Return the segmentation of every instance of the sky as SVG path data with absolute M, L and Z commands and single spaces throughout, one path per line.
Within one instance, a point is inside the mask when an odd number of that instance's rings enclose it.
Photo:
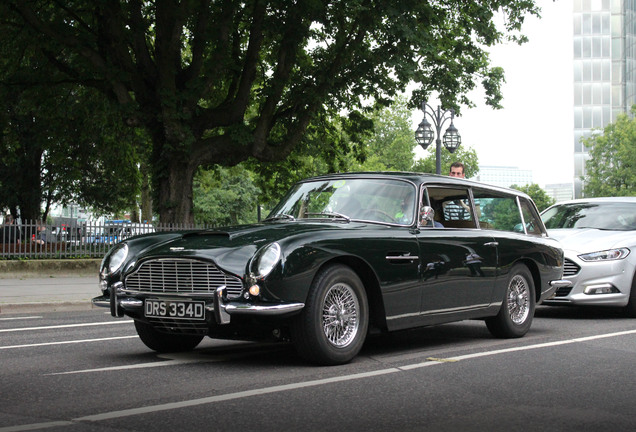
M 501 110 L 495 110 L 485 104 L 482 91 L 472 93 L 470 97 L 476 107 L 469 109 L 463 108 L 460 116 L 453 121 L 462 138 L 462 145 L 476 149 L 480 166 L 501 166 L 514 167 L 532 171 L 533 181 L 543 187 L 547 184 L 558 183 L 571 183 L 573 179 L 573 127 L 572 0 L 536 0 L 536 4 L 541 8 L 541 18 L 527 17 L 522 28 L 522 33 L 529 37 L 529 41 L 521 46 L 511 43 L 490 48 L 491 64 L 504 68 L 506 81 L 502 87 L 503 98 Z M 414 113 L 413 119 L 415 126 L 422 120 L 422 111 Z M 429 104 L 436 109 L 438 103 L 432 99 Z M 415 157 L 421 157 L 425 153 L 419 149 Z

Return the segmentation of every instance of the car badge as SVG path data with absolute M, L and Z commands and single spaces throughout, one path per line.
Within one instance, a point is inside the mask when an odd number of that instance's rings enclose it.
M 170 251 L 177 252 L 175 251 L 180 251 L 184 250 L 184 247 L 170 247 Z

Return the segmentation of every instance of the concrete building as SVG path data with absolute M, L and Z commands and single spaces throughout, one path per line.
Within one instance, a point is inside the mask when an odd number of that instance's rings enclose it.
M 590 135 L 594 129 L 599 129 L 616 120 L 619 114 L 628 112 L 636 100 L 636 0 L 573 0 L 573 64 L 574 108 L 574 194 L 577 198 L 582 196 L 583 185 L 580 177 L 585 175 L 585 163 L 588 158 L 588 152 L 581 142 L 581 138 Z
M 518 167 L 502 166 L 480 166 L 480 170 L 476 176 L 472 179 L 493 185 L 505 187 L 510 187 L 511 185 L 524 186 L 533 183 L 532 178 L 532 171 L 520 169 Z
M 555 200 L 555 202 L 560 202 L 570 200 L 573 198 L 573 183 L 560 183 L 558 184 L 546 184 L 544 188 L 546 194 Z

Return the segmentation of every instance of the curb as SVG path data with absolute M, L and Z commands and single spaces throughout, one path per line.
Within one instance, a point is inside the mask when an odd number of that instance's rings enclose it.
M 0 315 L 11 314 L 34 313 L 63 312 L 68 311 L 85 311 L 95 309 L 104 309 L 93 305 L 91 301 L 71 301 L 67 302 L 42 302 L 32 303 L 0 304 Z
M 50 277 L 96 276 L 98 274 L 101 261 L 100 259 L 39 259 L 35 260 L 0 260 L 0 278 L 5 279 L 16 279 Z

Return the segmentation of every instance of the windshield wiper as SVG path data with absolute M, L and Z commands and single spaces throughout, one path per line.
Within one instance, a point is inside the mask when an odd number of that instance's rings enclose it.
M 323 212 L 315 213 L 309 212 L 305 214 L 308 216 L 324 216 L 332 218 L 341 219 L 345 220 L 350 223 L 351 218 L 343 214 L 335 212 Z
M 295 217 L 291 215 L 283 213 L 282 213 L 269 217 L 263 220 L 265 221 L 274 220 L 289 220 L 294 221 L 295 219 Z

